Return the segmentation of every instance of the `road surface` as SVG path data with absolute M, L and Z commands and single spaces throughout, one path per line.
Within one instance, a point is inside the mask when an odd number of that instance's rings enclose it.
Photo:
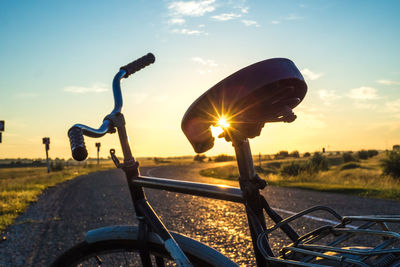
M 69 247 L 82 240 L 84 233 L 91 229 L 111 225 L 137 225 L 123 172 L 119 170 L 113 170 L 85 175 L 46 190 L 39 198 L 37 202 L 32 204 L 25 213 L 17 219 L 15 224 L 9 227 L 3 235 L 6 239 L 0 242 L 0 266 L 48 266 L 56 256 Z M 155 190 L 146 190 L 148 199 L 169 229 L 177 231 L 199 240 L 215 248 L 241 265 L 246 266 L 254 265 L 251 242 L 247 228 L 247 221 L 242 205 L 211 199 Z M 272 207 L 276 208 L 283 217 L 315 205 L 325 205 L 333 207 L 342 215 L 386 214 L 400 214 L 400 202 L 394 201 L 370 199 L 351 196 L 269 186 L 262 192 Z M 200 169 L 216 165 L 205 163 L 189 165 L 148 167 L 141 170 L 142 175 L 237 186 L 237 182 L 203 177 L 198 174 Z M 311 218 L 303 220 L 304 224 L 293 225 L 303 233 L 321 224 L 320 219 L 329 220 L 334 219 L 317 213 Z M 275 249 L 286 241 L 280 235 L 270 238 Z

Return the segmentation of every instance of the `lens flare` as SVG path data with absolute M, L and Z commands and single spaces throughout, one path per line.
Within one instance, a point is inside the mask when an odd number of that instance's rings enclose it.
M 221 117 L 218 121 L 217 125 L 223 128 L 227 128 L 231 125 L 230 124 L 226 118 L 225 117 Z
M 222 133 L 223 133 L 224 130 L 219 126 L 210 126 L 211 131 L 212 135 L 214 138 L 218 138 L 218 136 Z

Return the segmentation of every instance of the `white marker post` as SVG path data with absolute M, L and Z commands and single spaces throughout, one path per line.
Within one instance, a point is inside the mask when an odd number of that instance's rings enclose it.
M 0 120 L 0 143 L 2 143 L 2 133 L 4 130 L 4 126 L 5 124 L 4 120 Z
M 97 165 L 99 165 L 99 153 L 101 145 L 101 143 L 99 142 L 97 143 L 95 143 L 95 145 L 97 148 Z
M 48 153 L 50 142 L 50 138 L 48 137 L 44 137 L 42 140 L 43 144 L 45 144 L 46 156 L 47 170 L 48 174 L 50 171 L 50 167 L 49 162 Z

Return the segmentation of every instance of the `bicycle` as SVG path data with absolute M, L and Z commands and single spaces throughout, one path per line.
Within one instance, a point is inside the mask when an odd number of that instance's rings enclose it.
M 203 153 L 213 147 L 214 140 L 209 127 L 218 124 L 218 120 L 229 115 L 228 122 L 220 123 L 224 131 L 219 135 L 233 144 L 240 176 L 239 181 L 240 188 L 141 176 L 139 170 L 139 165 L 132 155 L 125 126 L 124 116 L 121 112 L 122 107 L 121 80 L 155 62 L 155 56 L 150 53 L 145 56 L 121 68 L 112 81 L 115 106 L 111 113 L 105 117 L 101 126 L 97 130 L 82 124 L 74 124 L 68 132 L 73 158 L 79 161 L 86 159 L 87 155 L 83 135 L 91 137 L 100 137 L 108 133 L 118 132 L 124 158 L 123 164 L 119 162 L 114 149 L 110 150 L 111 157 L 116 166 L 125 172 L 136 215 L 139 222 L 139 226 L 110 226 L 92 230 L 86 233 L 84 241 L 66 251 L 53 262 L 52 266 L 99 266 L 105 264 L 105 266 L 131 266 L 138 264 L 145 266 L 170 266 L 175 264 L 179 266 L 237 266 L 234 262 L 215 250 L 195 240 L 177 233 L 168 231 L 147 201 L 143 188 L 152 188 L 234 202 L 244 204 L 250 230 L 257 266 L 283 266 L 287 265 L 302 266 L 400 266 L 400 234 L 390 230 L 389 224 L 400 224 L 400 216 L 349 216 L 343 217 L 330 208 L 323 206 L 318 206 L 310 208 L 284 219 L 270 207 L 267 201 L 260 193 L 267 183 L 256 174 L 248 139 L 258 136 L 266 122 L 293 122 L 297 117 L 292 111 L 306 96 L 307 86 L 300 72 L 292 61 L 282 58 L 268 59 L 241 69 L 215 85 L 196 100 L 189 108 L 182 119 L 182 130 L 197 153 Z M 323 211 L 334 217 L 339 223 L 317 228 L 301 236 L 288 224 L 315 211 Z M 293 243 L 281 248 L 279 255 L 275 255 L 269 243 L 268 235 L 280 228 Z M 359 236 L 363 236 L 367 246 L 347 245 Z M 267 228 L 265 214 L 271 218 L 276 224 Z M 361 226 L 352 226 L 351 222 L 362 222 Z M 378 243 L 371 246 L 371 238 Z M 358 245 L 359 239 L 354 242 Z

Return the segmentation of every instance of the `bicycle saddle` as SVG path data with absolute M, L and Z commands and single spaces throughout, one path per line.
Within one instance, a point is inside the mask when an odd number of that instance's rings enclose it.
M 203 153 L 212 148 L 214 144 L 214 138 L 209 127 L 216 124 L 221 117 L 226 117 L 230 124 L 225 136 L 226 140 L 252 138 L 259 135 L 265 123 L 282 121 L 291 122 L 297 118 L 291 110 L 300 103 L 306 94 L 307 86 L 300 72 L 291 60 L 283 58 L 272 58 L 250 65 L 232 74 L 215 85 L 200 96 L 189 108 L 182 119 L 181 128 L 196 152 Z

